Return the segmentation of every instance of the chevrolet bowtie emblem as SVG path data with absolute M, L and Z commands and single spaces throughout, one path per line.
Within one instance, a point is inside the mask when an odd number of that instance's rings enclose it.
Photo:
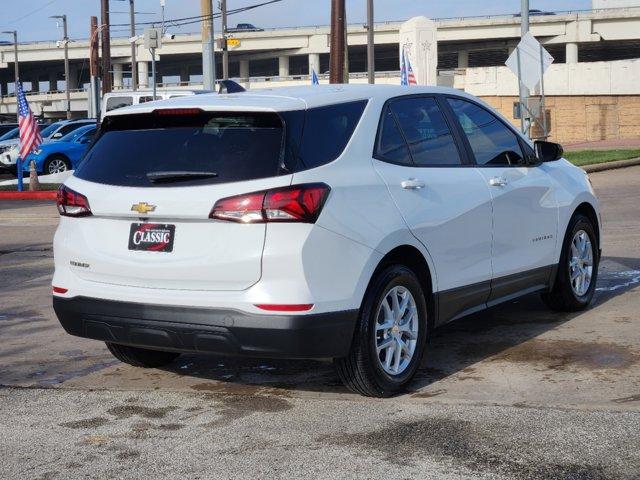
M 131 210 L 137 212 L 141 214 L 147 214 L 147 213 L 155 211 L 156 207 L 155 205 L 151 205 L 145 202 L 142 202 L 132 205 Z

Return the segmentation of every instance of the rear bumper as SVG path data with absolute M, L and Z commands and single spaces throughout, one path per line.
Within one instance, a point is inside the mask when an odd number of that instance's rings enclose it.
M 348 354 L 358 314 L 357 310 L 305 315 L 254 315 L 233 310 L 166 306 L 104 300 L 86 297 L 62 298 L 53 296 L 53 308 L 64 329 L 71 335 L 121 344 L 168 351 L 207 353 L 261 357 L 296 358 L 339 358 Z

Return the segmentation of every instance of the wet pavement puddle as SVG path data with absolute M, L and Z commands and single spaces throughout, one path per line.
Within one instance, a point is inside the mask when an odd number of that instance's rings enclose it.
M 605 284 L 596 288 L 596 291 L 603 292 L 612 292 L 624 288 L 628 288 L 640 283 L 640 270 L 630 270 L 626 271 L 608 272 L 602 274 L 599 279 L 599 283 Z

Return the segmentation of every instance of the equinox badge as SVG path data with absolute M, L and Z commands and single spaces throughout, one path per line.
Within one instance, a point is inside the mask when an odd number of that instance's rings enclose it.
M 155 205 L 151 205 L 145 202 L 142 202 L 132 205 L 131 210 L 137 212 L 141 214 L 147 214 L 147 213 L 155 211 L 156 207 Z

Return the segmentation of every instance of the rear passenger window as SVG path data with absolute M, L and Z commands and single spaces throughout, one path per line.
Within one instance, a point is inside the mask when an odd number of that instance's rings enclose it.
M 409 152 L 408 147 L 398 127 L 393 114 L 387 106 L 384 114 L 376 148 L 376 158 L 393 163 L 405 165 L 412 165 L 412 161 Z
M 310 169 L 329 163 L 336 159 L 341 155 L 350 139 L 361 117 L 367 102 L 367 100 L 346 103 L 311 109 L 306 111 L 301 139 L 298 146 L 299 150 L 298 154 L 303 164 L 303 168 Z M 296 116 L 284 114 L 285 123 L 289 124 L 289 120 Z
M 457 165 L 461 164 L 461 159 L 451 132 L 435 99 L 428 97 L 410 97 L 396 100 L 391 103 L 391 110 L 395 114 L 400 128 L 408 144 L 413 161 L 416 166 L 436 166 Z
M 520 165 L 525 164 L 521 148 L 516 135 L 495 116 L 486 110 L 470 102 L 460 99 L 449 98 L 448 100 L 462 128 L 468 139 L 478 165 Z

